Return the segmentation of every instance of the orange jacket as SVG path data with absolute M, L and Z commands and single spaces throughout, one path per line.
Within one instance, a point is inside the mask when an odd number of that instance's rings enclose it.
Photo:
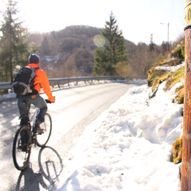
M 42 88 L 44 92 L 47 96 L 50 101 L 53 102 L 54 102 L 54 96 L 52 94 L 49 81 L 47 75 L 45 71 L 40 68 L 39 69 L 39 64 L 31 63 L 27 65 L 27 67 L 34 68 L 38 69 L 35 71 L 36 75 L 35 79 L 34 80 L 34 89 L 38 92 L 40 92 L 41 88 Z

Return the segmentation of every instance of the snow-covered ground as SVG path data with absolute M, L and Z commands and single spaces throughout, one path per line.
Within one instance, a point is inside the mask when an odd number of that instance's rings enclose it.
M 163 92 L 164 83 L 161 84 L 155 97 L 148 99 L 150 90 L 145 83 L 142 86 L 138 81 L 134 81 L 134 85 L 130 86 L 126 93 L 114 103 L 94 121 L 85 128 L 86 129 L 82 136 L 77 141 L 75 146 L 71 149 L 69 155 L 63 161 L 64 167 L 56 184 L 56 191 L 180 191 L 179 170 L 179 166 L 169 162 L 169 158 L 172 144 L 176 138 L 180 136 L 182 132 L 182 105 L 172 103 L 172 98 L 174 95 L 174 91 L 168 92 Z M 60 106 L 55 104 L 51 106 L 55 109 Z M 59 153 L 61 158 L 63 158 L 62 153 Z M 41 186 L 40 190 L 44 190 Z
M 179 166 L 169 162 L 169 158 L 171 149 L 171 145 L 177 137 L 179 137 L 182 131 L 182 118 L 181 113 L 182 109 L 182 105 L 174 104 L 170 101 L 174 92 L 163 92 L 163 83 L 159 88 L 156 97 L 148 100 L 149 90 L 146 84 L 144 85 L 134 86 L 129 89 L 125 95 L 121 97 L 118 101 L 112 104 L 111 107 L 87 127 L 76 147 L 71 150 L 69 161 L 64 163 L 63 173 L 59 178 L 59 183 L 57 186 L 57 191 L 180 191 L 179 170 Z

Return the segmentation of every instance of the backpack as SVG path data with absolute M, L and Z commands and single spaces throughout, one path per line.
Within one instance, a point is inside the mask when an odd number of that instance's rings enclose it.
M 22 67 L 16 75 L 14 80 L 12 84 L 13 90 L 16 95 L 24 95 L 32 93 L 34 89 L 34 85 L 33 85 L 35 74 L 36 76 L 35 71 L 37 69 L 33 68 L 31 68 L 24 66 L 26 67 Z

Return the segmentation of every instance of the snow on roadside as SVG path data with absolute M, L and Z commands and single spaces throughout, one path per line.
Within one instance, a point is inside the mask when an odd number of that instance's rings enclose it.
M 148 100 L 148 88 L 146 84 L 133 87 L 96 120 L 87 127 L 78 145 L 71 151 L 72 159 L 64 169 L 65 173 L 60 179 L 61 184 L 58 187 L 58 191 L 119 191 L 125 191 L 129 190 L 136 191 L 179 191 L 179 167 L 168 161 L 172 143 L 181 133 L 182 118 L 181 113 L 182 106 L 177 104 L 173 104 L 170 99 L 170 93 L 163 92 L 163 85 L 161 85 L 155 98 Z M 70 174 L 70 177 L 65 181 L 66 174 Z

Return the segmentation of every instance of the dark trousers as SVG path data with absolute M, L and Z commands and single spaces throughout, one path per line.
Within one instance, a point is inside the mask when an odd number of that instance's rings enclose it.
M 44 99 L 38 94 L 34 96 L 29 95 L 21 96 L 18 97 L 18 105 L 20 116 L 20 120 L 21 118 L 20 124 L 21 126 L 26 125 L 29 123 L 29 112 L 31 104 L 32 104 L 36 107 L 40 109 L 40 111 L 37 116 L 36 118 L 36 122 L 39 123 L 40 123 L 44 122 L 44 118 L 45 114 L 47 111 L 47 105 Z

